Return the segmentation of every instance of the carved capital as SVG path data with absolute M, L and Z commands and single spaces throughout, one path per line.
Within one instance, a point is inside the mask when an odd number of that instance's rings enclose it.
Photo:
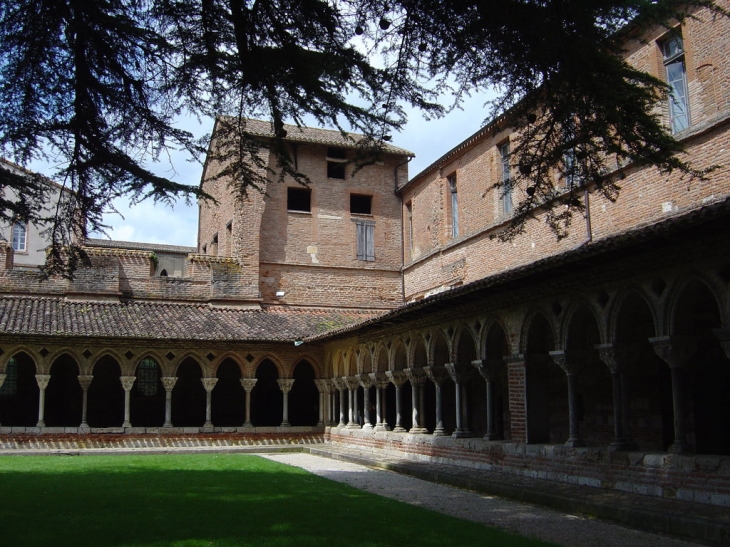
M 449 376 L 448 372 L 444 366 L 440 365 L 436 365 L 434 366 L 430 366 L 424 367 L 424 371 L 428 378 L 435 384 L 440 386 Z
M 0 374 L 0 386 L 1 388 L 6 378 L 6 374 Z
M 337 391 L 341 391 L 345 390 L 347 386 L 346 385 L 344 381 L 340 378 L 332 378 L 331 380 L 333 385 Z
M 315 379 L 314 382 L 317 389 L 320 394 L 325 394 L 331 392 L 331 385 L 328 380 L 322 379 Z
M 387 376 L 396 387 L 400 387 L 409 379 L 403 371 L 386 371 Z
M 93 380 L 93 376 L 91 375 L 79 375 L 78 378 L 79 383 L 83 391 L 87 391 Z
M 648 338 L 656 354 L 672 368 L 682 368 L 692 357 L 695 353 L 697 348 L 697 338 L 689 336 L 665 336 Z
M 610 344 L 598 344 L 593 347 L 599 352 L 599 357 L 603 363 L 607 366 L 612 374 L 623 372 L 623 363 L 619 356 L 619 353 L 614 344 L 608 343 Z
M 49 381 L 51 377 L 50 375 L 42 374 L 36 374 L 35 376 L 37 384 L 39 388 L 39 389 L 43 390 L 47 388 Z
M 360 375 L 356 375 L 356 377 L 360 385 L 366 390 L 368 390 L 373 384 L 374 386 L 374 381 L 369 374 L 358 374 Z
M 720 328 L 712 330 L 716 337 L 720 342 L 720 344 L 727 357 L 730 359 L 730 328 Z
M 166 392 L 171 392 L 173 389 L 177 381 L 177 377 L 163 377 L 162 376 L 161 381 Z
M 409 368 L 403 369 L 412 386 L 420 386 L 425 384 L 427 377 L 425 372 L 423 368 Z
M 461 384 L 467 383 L 472 377 L 475 369 L 470 365 L 466 365 L 458 363 L 446 363 L 445 367 L 449 375 L 454 382 L 454 383 Z
M 280 389 L 283 393 L 287 393 L 291 390 L 295 380 L 293 379 L 278 379 L 277 382 L 280 388 Z
M 131 391 L 135 381 L 136 381 L 136 377 L 134 376 L 120 376 L 120 380 L 124 391 Z
M 240 382 L 244 390 L 249 394 L 256 384 L 258 380 L 259 379 L 253 378 L 242 378 L 241 377 Z
M 386 388 L 390 384 L 390 380 L 385 373 L 371 373 L 369 374 L 374 384 L 377 388 L 382 389 Z
M 214 388 L 218 381 L 218 378 L 201 378 L 201 381 L 205 390 L 210 393 Z
M 349 376 L 347 377 L 343 377 L 342 380 L 345 385 L 346 388 L 352 391 L 356 390 L 359 386 L 359 384 L 358 379 L 354 376 Z
M 485 381 L 492 381 L 496 373 L 499 369 L 499 367 L 504 365 L 504 359 L 488 359 L 486 360 L 482 360 L 472 361 L 472 364 Z

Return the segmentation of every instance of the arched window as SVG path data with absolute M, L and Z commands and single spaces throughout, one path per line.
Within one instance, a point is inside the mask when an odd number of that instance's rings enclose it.
M 18 376 L 17 378 L 18 370 L 16 359 L 12 358 L 8 362 L 6 368 L 6 377 L 4 382 L 0 388 L 0 397 L 11 397 L 17 395 L 18 383 Z
M 137 388 L 137 391 L 140 396 L 152 397 L 156 396 L 158 392 L 159 376 L 159 367 L 155 360 L 151 358 L 145 358 L 137 365 L 137 379 L 135 384 Z

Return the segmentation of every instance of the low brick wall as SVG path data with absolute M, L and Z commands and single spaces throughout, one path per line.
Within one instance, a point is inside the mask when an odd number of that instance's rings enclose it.
M 681 455 L 662 453 L 612 451 L 606 448 L 571 448 L 560 445 L 528 445 L 507 441 L 486 441 L 480 438 L 462 439 L 366 430 L 348 430 L 334 427 L 326 431 L 325 440 L 337 447 L 355 449 L 384 457 L 461 466 L 554 481 L 713 505 L 730 507 L 730 456 L 694 455 Z

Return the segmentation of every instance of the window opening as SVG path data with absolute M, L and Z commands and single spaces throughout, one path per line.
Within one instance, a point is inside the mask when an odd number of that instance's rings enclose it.
M 357 260 L 372 261 L 375 261 L 374 246 L 374 223 L 366 221 L 357 221 L 356 224 L 357 248 Z
M 372 195 L 350 194 L 350 210 L 351 214 L 355 214 L 372 215 Z
M 512 185 L 510 163 L 510 144 L 507 142 L 500 146 L 501 165 L 502 175 L 502 208 L 504 214 L 511 214 L 513 210 L 512 195 Z
M 159 367 L 155 360 L 151 358 L 145 358 L 138 363 L 136 385 L 137 391 L 139 395 L 147 397 L 152 397 L 156 396 L 158 392 L 159 376 Z
M 160 277 L 168 277 L 168 273 L 166 269 L 162 269 L 160 273 Z
M 345 179 L 346 170 L 345 168 L 347 160 L 347 155 L 346 150 L 341 148 L 329 147 L 327 151 L 327 174 L 328 178 Z
M 0 397 L 11 397 L 17 395 L 18 385 L 18 367 L 15 358 L 10 358 L 6 366 L 6 377 L 4 382 L 0 388 Z
M 668 84 L 670 88 L 669 99 L 669 112 L 671 131 L 676 133 L 688 128 L 690 124 L 690 117 L 687 90 L 686 70 L 682 34 L 676 33 L 661 44 Z
M 455 238 L 459 236 L 458 215 L 458 196 L 456 172 L 447 178 L 450 192 L 451 204 L 451 235 Z
M 225 241 L 225 256 L 232 256 L 232 220 L 226 224 Z
M 12 245 L 15 252 L 25 252 L 27 249 L 27 231 L 25 223 L 17 222 L 13 225 Z
M 412 202 L 406 202 L 407 220 L 407 227 L 408 247 L 410 254 L 411 259 L 413 255 L 414 244 L 413 239 L 413 219 Z
M 287 208 L 289 211 L 302 212 L 311 212 L 311 190 L 308 188 L 288 187 L 287 190 Z

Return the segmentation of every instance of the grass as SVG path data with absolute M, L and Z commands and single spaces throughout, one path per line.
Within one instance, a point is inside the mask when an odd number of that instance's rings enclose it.
M 374 495 L 253 455 L 191 455 L 0 457 L 0 537 L 4 546 L 113 547 L 139 546 L 160 547 L 246 546 L 297 547 L 461 546 L 532 547 L 546 544 Z

